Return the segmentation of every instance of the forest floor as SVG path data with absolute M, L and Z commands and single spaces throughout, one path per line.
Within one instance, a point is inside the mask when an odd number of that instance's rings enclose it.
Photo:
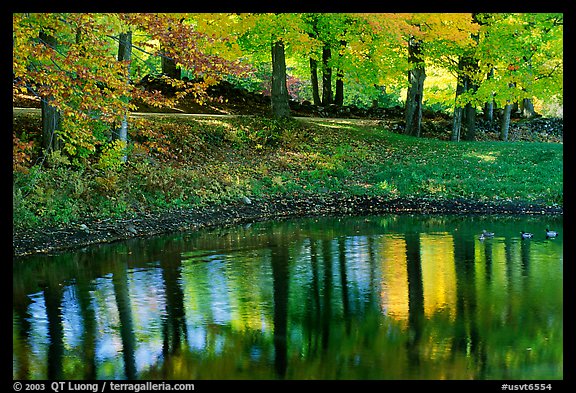
M 194 208 L 171 208 L 160 211 L 149 210 L 120 218 L 87 218 L 78 223 L 21 228 L 13 227 L 13 256 L 17 257 L 35 254 L 48 254 L 77 249 L 93 244 L 111 242 L 138 236 L 143 237 L 178 231 L 195 230 L 206 227 L 233 225 L 272 219 L 281 219 L 310 216 L 338 215 L 405 214 L 563 214 L 563 205 L 505 200 L 500 201 L 472 200 L 468 198 L 394 197 L 383 195 L 354 195 L 321 188 L 319 192 L 302 195 L 283 194 L 255 196 Z M 140 105 L 138 112 L 158 112 L 180 114 L 229 115 L 252 115 L 269 116 L 269 99 L 260 95 L 243 91 L 225 85 L 212 90 L 213 97 L 223 96 L 225 103 L 214 102 L 200 106 L 189 100 L 185 100 L 176 108 L 161 111 Z M 343 124 L 347 121 L 375 123 L 401 135 L 403 121 L 400 108 L 386 109 L 377 108 L 365 109 L 350 107 L 339 108 L 333 107 L 324 108 L 305 103 L 291 102 L 292 114 L 298 117 L 320 118 L 326 121 L 333 117 L 339 119 L 334 121 Z M 562 143 L 563 124 L 562 119 L 537 118 L 532 120 L 513 119 L 510 131 L 510 141 L 526 141 Z M 450 118 L 442 114 L 424 113 L 422 137 L 443 140 L 449 139 L 451 124 Z M 497 128 L 480 122 L 476 139 L 486 141 L 498 140 Z M 39 108 L 38 102 L 30 97 L 16 97 L 13 102 L 14 107 Z

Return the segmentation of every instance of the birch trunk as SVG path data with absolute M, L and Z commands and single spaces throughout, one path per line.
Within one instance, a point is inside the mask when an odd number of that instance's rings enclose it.
M 120 33 L 118 53 L 118 61 L 131 61 L 132 45 L 132 32 L 130 31 L 125 33 Z M 128 138 L 128 118 L 127 113 L 125 113 L 121 122 L 121 127 L 115 131 L 114 135 L 114 139 L 119 140 L 127 144 Z M 127 155 L 126 150 L 121 158 L 122 162 L 127 162 Z M 128 66 L 127 73 L 127 82 L 129 82 L 130 76 L 130 66 Z

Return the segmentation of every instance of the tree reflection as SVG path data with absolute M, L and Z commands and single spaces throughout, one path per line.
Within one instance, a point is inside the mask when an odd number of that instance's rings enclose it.
M 95 311 L 91 303 L 91 298 L 90 294 L 92 287 L 88 278 L 84 275 L 79 275 L 77 282 L 77 292 L 78 304 L 82 318 L 83 324 L 83 336 L 84 334 L 83 345 L 84 373 L 84 379 L 92 380 L 96 379 L 96 316 Z
M 48 325 L 49 346 L 48 349 L 48 366 L 47 379 L 54 380 L 58 380 L 63 379 L 63 364 L 64 342 L 64 334 L 61 310 L 61 306 L 63 291 L 62 286 L 58 283 L 49 281 L 43 289 Z
M 406 344 L 407 348 L 409 362 L 411 367 L 417 367 L 420 363 L 419 346 L 422 338 L 422 334 L 424 315 L 424 295 L 421 265 L 421 257 L 419 233 L 411 232 L 405 233 L 406 251 L 406 263 L 408 283 L 408 336 Z
M 493 257 L 493 248 L 492 241 L 487 241 L 485 242 L 484 242 L 485 274 L 486 282 L 489 283 L 492 281 Z
M 331 242 L 328 240 L 322 240 L 322 251 L 324 271 L 323 274 L 324 281 L 323 290 L 323 295 L 321 331 L 321 341 L 322 355 L 324 355 L 328 349 L 330 336 L 330 326 L 332 322 L 332 279 L 333 281 L 332 272 L 332 257 Z
M 167 251 L 161 258 L 162 275 L 165 287 L 166 313 L 162 323 L 163 346 L 162 350 L 165 357 L 175 353 L 180 350 L 182 337 L 187 342 L 187 337 L 186 320 L 184 302 L 184 295 L 182 287 L 180 284 L 181 276 L 181 260 L 179 252 Z
M 13 295 L 13 311 L 16 322 L 16 331 L 12 334 L 16 334 L 13 340 L 18 340 L 18 343 L 13 342 L 14 353 L 13 356 L 18 363 L 18 367 L 13 378 L 23 380 L 29 378 L 30 360 L 30 353 L 29 344 L 30 334 L 32 326 L 31 319 L 28 314 L 27 310 L 31 302 L 30 298 L 26 296 L 22 298 L 17 298 Z
M 31 268 L 20 266 L 14 276 L 13 323 L 14 344 L 13 377 L 47 379 L 143 378 L 158 379 L 285 379 L 289 378 L 344 379 L 528 378 L 535 369 L 544 378 L 562 377 L 562 242 L 521 241 L 515 234 L 480 242 L 475 234 L 479 225 L 471 220 L 452 232 L 447 222 L 413 218 L 389 222 L 384 231 L 378 232 L 363 220 L 351 224 L 345 219 L 316 224 L 309 230 L 280 223 L 255 225 L 246 246 L 232 228 L 226 236 L 197 235 L 200 240 L 151 240 L 77 254 L 34 261 Z
M 341 283 L 342 300 L 343 310 L 343 316 L 345 324 L 346 334 L 349 335 L 351 326 L 351 318 L 349 308 L 349 304 L 348 281 L 346 269 L 346 252 L 345 237 L 339 237 L 338 240 L 339 264 L 339 268 Z
M 135 342 L 131 305 L 128 285 L 127 264 L 119 261 L 116 266 L 112 279 L 113 283 L 116 302 L 119 316 L 120 334 L 122 342 L 123 351 L 124 369 L 126 378 L 131 380 L 136 379 Z
M 284 378 L 286 374 L 287 364 L 287 340 L 288 318 L 289 264 L 289 250 L 287 244 L 277 244 L 272 248 L 271 259 L 272 267 L 274 314 L 273 318 L 274 328 L 273 339 L 274 345 L 275 369 L 276 373 L 279 378 Z
M 459 353 L 466 354 L 470 353 L 473 358 L 476 362 L 477 373 L 476 377 L 482 379 L 484 376 L 486 355 L 484 346 L 480 339 L 481 337 L 478 326 L 477 317 L 477 301 L 475 267 L 475 238 L 472 236 L 462 231 L 455 231 L 454 236 L 454 247 L 456 282 L 456 318 L 454 324 L 454 351 L 453 356 Z
M 319 335 L 315 333 L 319 330 L 319 324 L 321 320 L 320 287 L 319 289 L 318 253 L 318 248 L 315 240 L 311 239 L 310 242 L 310 258 L 311 280 L 310 296 L 308 298 L 306 303 L 308 308 L 304 319 L 307 321 L 308 345 L 308 350 L 309 356 L 313 356 L 317 355 Z
M 530 263 L 530 249 L 532 242 L 528 240 L 529 241 L 521 241 L 520 252 L 521 262 L 522 272 L 523 276 L 527 277 L 529 275 Z

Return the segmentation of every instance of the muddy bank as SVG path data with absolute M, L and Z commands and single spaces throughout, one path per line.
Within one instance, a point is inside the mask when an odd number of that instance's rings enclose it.
M 358 196 L 346 196 L 335 194 L 303 197 L 282 197 L 270 199 L 244 200 L 223 205 L 187 210 L 172 210 L 159 213 L 144 213 L 136 217 L 118 219 L 88 220 L 60 227 L 40 228 L 13 231 L 13 256 L 18 257 L 40 253 L 46 254 L 77 249 L 93 244 L 113 242 L 134 237 L 144 237 L 174 232 L 276 219 L 316 216 L 395 214 L 502 214 L 510 215 L 523 214 L 536 214 L 559 215 L 563 214 L 563 208 L 524 203 L 503 202 L 499 203 L 490 203 L 462 200 L 441 201 L 430 199 L 389 199 L 382 197 Z

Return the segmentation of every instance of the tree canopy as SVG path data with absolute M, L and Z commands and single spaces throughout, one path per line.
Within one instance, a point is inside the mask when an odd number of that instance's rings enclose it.
M 310 100 L 322 85 L 323 103 L 373 102 L 385 93 L 396 92 L 398 103 L 407 99 L 403 92 L 411 83 L 407 76 L 415 67 L 435 69 L 458 80 L 465 77 L 472 87 L 446 96 L 440 104 L 452 111 L 467 105 L 479 110 L 490 101 L 500 108 L 527 100 L 546 102 L 563 95 L 563 13 L 456 13 L 452 14 L 396 13 L 383 14 L 333 13 L 218 13 L 184 14 L 148 13 L 140 14 L 102 13 L 15 13 L 13 17 L 13 91 L 34 93 L 60 114 L 55 132 L 62 141 L 65 152 L 71 156 L 89 156 L 109 142 L 109 130 L 122 121 L 127 112 L 135 109 L 134 100 L 141 100 L 155 106 L 170 105 L 189 93 L 200 103 L 206 102 L 206 89 L 222 80 L 254 86 L 251 81 L 259 79 L 270 87 L 272 72 L 271 46 L 281 41 L 285 54 L 287 86 L 293 99 Z M 146 75 L 161 76 L 178 91 L 172 96 L 140 88 L 136 82 Z M 132 57 L 120 59 L 118 47 L 122 33 L 131 32 Z M 183 76 L 162 71 L 160 65 L 163 58 L 182 71 Z M 300 80 L 303 87 L 297 92 L 291 89 L 291 78 Z M 416 96 L 425 103 L 427 92 Z M 314 81 L 315 72 L 323 74 Z

